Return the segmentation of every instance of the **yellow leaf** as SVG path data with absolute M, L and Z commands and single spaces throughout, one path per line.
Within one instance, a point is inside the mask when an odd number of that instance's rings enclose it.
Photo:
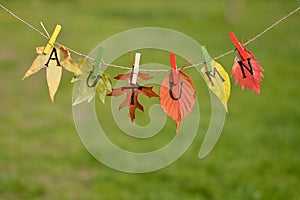
M 33 74 L 37 72 L 41 69 L 47 66 L 43 65 L 47 62 L 49 55 L 44 55 L 42 54 L 44 47 L 37 47 L 36 49 L 36 53 L 39 54 L 33 62 L 31 66 L 25 74 L 23 78 L 21 79 L 23 80 Z
M 37 72 L 42 68 L 46 68 L 46 78 L 48 86 L 50 98 L 50 99 L 53 104 L 55 93 L 57 92 L 60 82 L 62 74 L 62 67 L 69 71 L 74 73 L 77 75 L 82 75 L 81 71 L 78 66 L 72 59 L 68 50 L 61 46 L 57 46 L 59 47 L 53 47 L 50 49 L 50 53 L 46 55 L 42 54 L 45 47 L 38 47 L 36 48 L 36 52 L 38 55 L 22 79 L 24 79 L 33 74 Z
M 78 66 L 72 59 L 69 51 L 67 50 L 62 46 L 58 46 L 57 48 L 61 58 L 60 62 L 63 68 L 69 71 L 74 73 L 76 75 L 81 75 L 82 73 Z
M 57 65 L 53 63 L 55 62 L 51 62 L 54 64 L 50 64 L 49 62 L 49 65 L 46 70 L 46 76 L 49 92 L 51 102 L 54 103 L 54 97 L 56 92 L 57 92 L 60 82 L 62 74 L 62 67 L 60 66 L 55 66 Z
M 208 72 L 206 68 L 202 67 L 201 71 L 203 75 L 205 81 L 210 90 L 217 96 L 222 103 L 226 111 L 227 112 L 228 112 L 227 103 L 230 96 L 230 81 L 229 76 L 222 66 L 218 63 L 216 61 L 212 60 L 211 62 L 212 70 L 211 72 Z

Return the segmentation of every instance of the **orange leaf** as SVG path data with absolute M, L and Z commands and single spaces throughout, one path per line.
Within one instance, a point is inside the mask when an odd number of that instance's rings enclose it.
M 191 111 L 194 105 L 195 101 L 195 91 L 193 83 L 190 77 L 185 73 L 179 70 L 178 72 L 179 80 L 178 84 L 174 84 L 171 80 L 172 80 L 172 73 L 168 74 L 163 80 L 162 84 L 160 88 L 160 103 L 162 107 L 169 117 L 170 116 L 176 123 L 176 133 L 178 133 L 179 127 L 181 120 L 187 116 Z

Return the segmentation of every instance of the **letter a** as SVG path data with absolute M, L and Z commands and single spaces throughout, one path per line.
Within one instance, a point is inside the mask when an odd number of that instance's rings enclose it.
M 53 49 L 46 64 L 44 65 L 48 67 L 48 65 L 51 59 L 52 60 L 56 60 L 57 64 L 57 66 L 61 66 L 58 59 L 57 52 L 55 47 L 53 47 Z M 54 54 L 54 57 L 51 56 Z

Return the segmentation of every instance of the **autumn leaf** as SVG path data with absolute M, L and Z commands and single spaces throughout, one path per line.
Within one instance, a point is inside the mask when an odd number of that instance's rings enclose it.
M 36 52 L 38 55 L 37 57 L 33 62 L 31 66 L 27 71 L 23 77 L 22 80 L 23 80 L 33 74 L 38 72 L 39 71 L 43 68 L 46 67 L 45 62 L 46 64 L 49 58 L 49 56 L 45 55 L 43 55 L 43 51 L 44 47 L 36 47 Z
M 54 97 L 58 89 L 60 82 L 62 74 L 62 68 L 55 65 L 49 64 L 49 65 L 46 70 L 46 78 L 49 91 L 50 99 L 53 104 L 54 102 Z
M 212 68 L 213 69 L 209 72 L 206 67 L 202 67 L 201 70 L 203 76 L 206 83 L 208 87 L 218 98 L 222 103 L 226 111 L 227 112 L 228 112 L 227 103 L 230 96 L 230 80 L 228 74 L 220 64 L 213 60 L 210 61 Z
M 93 68 L 93 66 L 91 62 L 85 59 L 86 60 L 79 60 L 79 61 L 78 65 L 82 73 L 80 76 L 74 76 L 71 81 L 71 83 L 74 83 L 74 88 L 72 104 L 74 106 L 83 102 L 86 101 L 90 102 L 93 98 L 95 94 L 95 92 L 94 88 L 91 88 L 87 87 L 86 82 L 86 80 L 90 72 Z
M 234 64 L 232 68 L 232 72 L 231 74 L 235 79 L 235 84 L 240 83 L 242 89 L 246 88 L 250 88 L 250 89 L 258 94 L 260 94 L 260 87 L 263 76 L 262 71 L 263 73 L 263 70 L 258 61 L 248 50 L 247 52 L 249 56 L 248 60 L 243 60 L 239 53 L 235 59 Z
M 93 65 L 90 61 L 86 60 L 81 60 L 78 64 L 82 72 L 83 73 L 79 76 L 73 77 L 74 78 L 70 81 L 75 84 L 75 88 L 74 92 L 73 103 L 72 105 L 74 106 L 81 103 L 85 101 L 89 102 L 94 98 L 95 94 L 98 94 L 100 100 L 104 103 L 105 101 L 105 96 L 112 91 L 112 83 L 110 77 L 107 73 L 101 73 L 100 78 L 97 83 L 97 77 L 89 74 L 91 73 L 93 69 Z M 88 87 L 86 82 L 89 76 L 90 76 L 89 80 L 92 84 L 95 80 L 96 82 L 96 83 L 94 87 Z
M 62 46 L 58 46 L 57 48 L 59 53 L 63 59 L 60 61 L 63 68 L 70 72 L 74 73 L 76 75 L 81 75 L 82 73 L 80 69 L 76 63 L 72 60 L 70 52 Z
M 260 94 L 260 87 L 263 76 L 262 71 L 263 73 L 263 69 L 260 65 L 258 61 L 250 51 L 249 51 L 241 44 L 239 42 L 233 33 L 230 33 L 229 36 L 232 41 L 236 47 L 238 54 L 235 59 L 234 62 L 231 75 L 235 78 L 235 84 L 240 83 L 242 89 L 247 88 L 249 88 L 258 94 Z
M 150 97 L 148 98 L 155 97 L 159 97 L 152 89 L 152 87 L 141 86 L 137 84 L 131 84 L 129 81 L 128 84 L 122 87 L 112 89 L 112 92 L 107 96 L 119 96 L 125 94 L 126 94 L 126 99 L 120 104 L 119 109 L 121 109 L 127 106 L 129 107 L 129 115 L 132 122 L 135 118 L 135 110 L 137 109 L 141 109 L 139 110 L 144 111 L 143 107 L 138 101 L 138 95 L 140 94 Z M 131 78 L 131 73 L 127 74 L 122 74 L 115 77 L 114 78 L 118 80 L 130 80 Z M 138 76 L 139 79 L 147 80 L 151 78 L 153 78 L 152 77 L 146 74 L 139 73 Z
M 36 48 L 36 52 L 38 55 L 34 61 L 33 62 L 31 66 L 25 74 L 22 80 L 41 70 L 42 68 L 46 68 L 46 78 L 49 91 L 49 94 L 51 102 L 54 103 L 54 97 L 58 89 L 60 82 L 62 74 L 62 68 L 64 68 L 69 71 L 80 76 L 81 72 L 76 63 L 74 63 L 72 59 L 68 50 L 61 46 L 57 46 L 59 47 L 52 47 L 49 54 L 45 55 L 44 56 L 43 51 L 45 47 L 38 47 Z
M 96 95 L 97 93 L 99 98 L 103 103 L 105 102 L 105 98 L 107 94 L 107 93 L 111 93 L 112 91 L 112 83 L 110 77 L 107 73 L 103 73 L 101 76 L 101 77 L 95 89 Z
M 176 122 L 176 133 L 178 133 L 181 120 L 187 116 L 191 112 L 195 102 L 195 92 L 194 85 L 191 79 L 187 74 L 180 70 L 178 70 L 178 83 L 174 84 L 171 80 L 172 80 L 172 73 L 168 74 L 163 80 L 160 89 L 160 103 L 163 109 L 167 114 L 169 116 Z

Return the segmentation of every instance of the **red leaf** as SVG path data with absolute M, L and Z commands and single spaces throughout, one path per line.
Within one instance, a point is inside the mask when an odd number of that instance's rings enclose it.
M 230 75 L 234 76 L 236 85 L 239 82 L 243 90 L 245 87 L 249 88 L 258 94 L 260 94 L 260 86 L 263 75 L 262 73 L 263 71 L 262 67 L 260 66 L 258 61 L 251 52 L 246 49 L 242 44 L 240 44 L 236 37 L 233 33 L 230 33 L 229 36 L 238 51 L 238 54 L 235 59 L 234 64 L 232 68 L 232 74 Z
M 176 123 L 176 133 L 178 133 L 179 127 L 181 120 L 187 116 L 191 111 L 194 105 L 195 101 L 195 91 L 193 83 L 190 77 L 185 73 L 179 70 L 178 72 L 179 80 L 178 84 L 174 85 L 172 83 L 172 73 L 168 74 L 163 80 L 162 84 L 160 88 L 160 103 L 162 107 L 169 117 L 170 116 Z
M 159 97 L 152 89 L 152 87 L 141 86 L 137 84 L 131 84 L 129 83 L 123 87 L 119 88 L 112 89 L 112 92 L 107 96 L 119 96 L 125 94 L 127 95 L 126 99 L 120 104 L 119 109 L 121 109 L 127 106 L 129 106 L 129 115 L 132 121 L 135 119 L 135 110 L 138 109 L 144 111 L 143 107 L 138 101 L 138 95 L 140 94 L 150 97 L 148 98 L 155 97 Z M 121 74 L 115 77 L 115 79 L 122 80 L 130 80 L 131 78 L 131 73 L 127 74 Z M 138 78 L 146 80 L 147 80 L 153 77 L 146 74 L 144 74 L 138 73 Z
M 260 94 L 260 87 L 263 74 L 262 75 L 263 70 L 258 61 L 249 51 L 245 50 L 249 56 L 247 60 L 243 60 L 239 53 L 235 59 L 234 64 L 232 68 L 232 72 L 231 74 L 235 79 L 235 84 L 240 83 L 240 84 L 243 90 L 246 86 L 246 88 L 249 88 L 258 94 Z

